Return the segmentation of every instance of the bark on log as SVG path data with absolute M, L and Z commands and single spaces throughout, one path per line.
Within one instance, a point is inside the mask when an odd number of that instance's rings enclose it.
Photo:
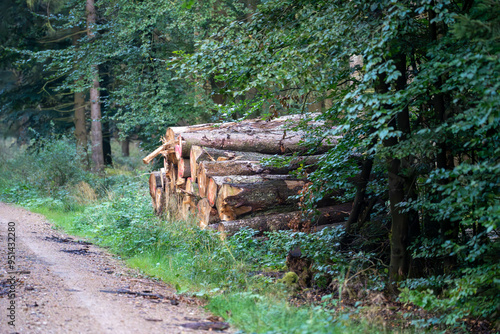
M 213 224 L 219 222 L 220 220 L 217 210 L 211 206 L 206 198 L 202 198 L 199 202 L 198 200 L 197 209 L 197 214 L 199 222 L 199 227 L 203 229 L 210 224 Z
M 311 225 L 316 226 L 323 226 L 328 225 L 333 226 L 342 224 L 348 216 L 351 203 L 339 205 L 318 209 L 320 215 L 311 217 L 305 217 L 302 211 L 296 211 L 284 213 L 258 216 L 251 218 L 238 220 L 227 222 L 226 221 L 218 223 L 218 231 L 223 232 L 227 235 L 231 235 L 237 232 L 243 227 L 248 227 L 262 232 L 269 231 L 288 230 L 299 222 L 311 221 Z
M 278 206 L 296 203 L 299 199 L 293 199 L 289 197 L 298 194 L 303 189 L 307 182 L 303 180 L 292 179 L 286 175 L 269 175 L 267 176 L 257 175 L 251 176 L 233 176 L 225 177 L 227 180 L 221 186 L 217 196 L 216 204 L 221 220 L 233 220 L 237 217 L 250 212 L 267 209 Z
M 208 124 L 203 124 L 188 126 L 171 127 L 167 128 L 165 137 L 167 141 L 172 141 L 172 142 L 178 139 L 178 135 L 184 132 L 191 131 L 195 131 L 198 129 L 205 129 L 209 127 L 213 126 L 213 122 Z
M 206 147 L 202 147 L 195 145 L 191 147 L 190 159 L 191 169 L 191 174 L 194 180 L 197 180 L 198 176 L 199 166 L 201 162 L 222 162 L 230 160 L 242 160 L 259 161 L 259 160 L 272 157 L 272 155 L 268 155 L 254 152 L 246 152 L 234 151 L 222 150 L 214 148 Z M 237 175 L 235 174 L 221 174 L 224 175 Z
M 190 166 L 191 176 L 195 182 L 197 179 L 198 164 L 202 161 L 217 161 L 218 158 L 223 157 L 227 157 L 231 154 L 226 151 L 209 148 L 205 148 L 195 145 L 190 148 Z
M 269 121 L 257 120 L 250 120 L 237 123 L 229 123 L 217 125 L 210 125 L 205 128 L 201 127 L 194 129 L 188 129 L 178 134 L 182 139 L 181 146 L 190 146 L 195 145 L 230 150 L 255 152 L 271 154 L 285 154 L 283 153 L 306 151 L 299 143 L 307 134 L 303 131 L 290 129 L 299 122 L 296 114 L 295 117 L 287 118 L 294 120 L 290 123 L 285 119 L 280 118 Z M 332 137 L 322 143 L 317 149 L 318 153 L 325 152 L 336 144 L 338 137 Z M 188 148 L 182 148 L 183 151 Z
M 319 160 L 321 156 L 302 156 L 294 158 L 288 162 L 286 166 L 274 167 L 276 166 L 266 166 L 257 161 L 253 161 L 235 160 L 218 162 L 204 161 L 199 164 L 198 173 L 198 178 L 229 175 L 245 175 L 268 174 L 285 174 L 300 167 L 302 165 L 307 165 L 316 164 Z
M 293 177 L 286 175 L 252 175 L 254 176 L 246 175 L 217 176 L 206 178 L 204 179 L 200 173 L 199 177 L 200 193 L 201 195 L 201 182 L 208 179 L 208 184 L 206 187 L 205 194 L 201 197 L 206 197 L 211 205 L 211 206 L 215 206 L 217 202 L 218 193 L 222 185 L 226 183 L 250 183 L 261 182 L 263 177 L 278 179 L 289 179 Z

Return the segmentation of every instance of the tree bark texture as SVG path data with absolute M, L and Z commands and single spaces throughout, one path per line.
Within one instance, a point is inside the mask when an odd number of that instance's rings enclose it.
M 319 213 L 317 216 L 309 217 L 305 217 L 302 211 L 297 211 L 274 214 L 263 215 L 250 218 L 231 221 L 224 221 L 219 223 L 218 228 L 218 232 L 223 232 L 227 235 L 231 235 L 235 233 L 243 227 L 247 227 L 261 231 L 259 232 L 269 231 L 288 230 L 302 222 L 302 223 L 308 221 L 314 226 L 325 225 L 338 225 L 343 223 L 350 212 L 344 210 L 351 205 L 350 204 L 346 205 L 340 205 L 318 209 Z
M 94 77 L 92 86 L 90 90 L 91 125 L 92 160 L 93 164 L 92 171 L 99 173 L 104 170 L 104 161 L 102 135 L 101 116 L 99 85 L 99 71 L 97 65 L 92 65 L 91 71 L 92 71 Z M 87 34 L 89 38 L 94 38 L 93 26 L 96 24 L 96 13 L 94 0 L 87 0 L 86 4 L 87 24 Z
M 221 220 L 233 220 L 244 214 L 283 205 L 292 204 L 298 202 L 298 199 L 293 199 L 289 197 L 298 194 L 304 187 L 307 181 L 286 178 L 280 175 L 278 179 L 275 175 L 263 177 L 261 176 L 251 176 L 227 177 L 228 179 L 220 188 L 217 199 L 217 207 Z
M 297 125 L 301 115 L 294 115 L 274 119 L 269 121 L 261 120 L 247 120 L 247 121 L 217 124 L 206 124 L 193 127 L 171 128 L 171 131 L 167 130 L 167 140 L 177 134 L 182 139 L 179 143 L 182 147 L 181 152 L 185 152 L 193 145 L 203 146 L 227 150 L 255 152 L 270 154 L 282 154 L 286 153 L 304 151 L 304 148 L 298 143 L 304 138 L 305 134 L 303 131 L 290 129 L 293 125 Z M 324 152 L 336 144 L 337 138 L 329 138 L 330 143 L 326 141 L 318 147 L 318 153 Z
M 81 159 L 87 164 L 86 158 L 87 152 L 87 143 L 88 145 L 87 136 L 87 132 L 85 110 L 85 104 L 84 93 L 80 92 L 74 92 L 74 106 L 75 110 L 74 113 L 75 135 L 77 143 L 77 149 L 81 152 L 83 152 L 84 159 Z

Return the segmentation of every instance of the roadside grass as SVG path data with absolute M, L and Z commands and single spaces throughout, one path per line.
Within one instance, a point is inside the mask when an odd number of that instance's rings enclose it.
M 79 233 L 73 228 L 75 219 L 81 214 L 81 211 L 63 211 L 43 206 L 31 206 L 27 208 L 29 208 L 32 212 L 40 214 L 46 217 L 46 219 L 54 223 L 54 227 L 65 231 L 79 237 L 86 238 L 91 237 L 83 233 Z
M 52 159 L 50 152 L 63 151 L 70 156 L 63 161 L 76 161 L 77 153 L 69 147 L 70 142 L 48 142 L 43 153 L 33 153 L 29 164 L 21 154 L 10 158 L 0 157 L 0 199 L 19 204 L 47 217 L 56 227 L 110 249 L 114 253 L 127 261 L 130 266 L 140 269 L 144 274 L 161 279 L 175 287 L 179 293 L 196 296 L 205 300 L 207 309 L 225 319 L 244 333 L 387 333 L 384 324 L 359 317 L 351 317 L 350 313 L 322 304 L 297 307 L 289 302 L 296 288 L 259 273 L 267 271 L 284 271 L 286 252 L 294 246 L 309 245 L 303 249 L 320 257 L 335 257 L 336 266 L 324 266 L 324 275 L 339 275 L 345 266 L 354 267 L 354 262 L 345 263 L 345 259 L 333 253 L 325 253 L 324 246 L 333 245 L 340 235 L 338 230 L 328 230 L 312 238 L 306 234 L 276 233 L 268 234 L 266 241 L 256 241 L 253 230 L 243 230 L 231 239 L 222 240 L 217 233 L 201 230 L 191 221 L 182 221 L 175 218 L 175 212 L 161 218 L 154 216 L 147 188 L 147 175 L 142 171 L 132 171 L 127 162 L 117 168 L 107 170 L 105 177 L 99 179 L 82 169 L 75 171 L 61 167 L 57 186 L 50 183 L 50 169 L 57 165 L 56 161 L 44 161 Z M 35 182 L 33 177 L 16 176 L 14 169 L 20 166 L 41 178 L 45 182 Z M 59 155 L 55 154 L 54 159 L 64 159 Z
M 146 181 L 142 180 L 117 188 L 115 193 L 108 195 L 107 201 L 99 201 L 79 211 L 69 211 L 41 206 L 29 206 L 34 211 L 44 215 L 59 227 L 73 234 L 109 248 L 114 253 L 126 260 L 129 266 L 140 269 L 144 274 L 161 279 L 175 287 L 178 293 L 199 297 L 206 301 L 206 308 L 213 313 L 224 318 L 244 333 L 358 333 L 365 332 L 376 333 L 388 333 L 382 326 L 350 317 L 349 313 L 344 313 L 318 305 L 297 307 L 290 304 L 288 300 L 290 296 L 289 287 L 265 276 L 253 275 L 256 266 L 243 255 L 241 241 L 221 240 L 216 233 L 200 230 L 191 224 L 177 220 L 165 221 L 154 216 L 146 194 L 141 194 L 140 186 L 131 188 L 131 184 L 139 185 Z M 251 246 L 249 251 L 256 251 Z

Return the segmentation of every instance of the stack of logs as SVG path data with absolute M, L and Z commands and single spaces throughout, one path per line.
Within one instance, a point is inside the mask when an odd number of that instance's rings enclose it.
M 308 180 L 293 178 L 288 172 L 301 168 L 313 168 L 323 153 L 335 144 L 337 138 L 330 138 L 317 147 L 315 155 L 299 155 L 289 159 L 286 166 L 276 167 L 262 163 L 263 159 L 295 153 L 305 153 L 301 142 L 304 137 L 304 131 L 292 128 L 302 120 L 296 115 L 267 120 L 248 120 L 239 122 L 216 124 L 205 124 L 183 127 L 169 127 L 160 147 L 142 160 L 146 165 L 159 155 L 163 156 L 163 168 L 150 174 L 149 185 L 154 209 L 157 214 L 177 208 L 183 218 L 194 216 L 201 228 L 210 227 L 229 234 L 236 232 L 240 227 L 247 226 L 264 231 L 297 228 L 304 222 L 304 217 L 299 208 L 299 203 L 307 194 Z M 314 218 L 316 224 L 329 224 L 342 222 L 350 210 L 350 205 L 320 208 L 320 215 Z

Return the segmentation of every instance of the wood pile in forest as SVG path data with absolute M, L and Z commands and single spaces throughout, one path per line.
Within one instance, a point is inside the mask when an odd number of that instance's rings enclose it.
M 292 228 L 299 229 L 304 225 L 304 218 L 298 205 L 302 197 L 307 196 L 308 180 L 291 177 L 288 173 L 301 167 L 313 169 L 323 153 L 336 144 L 336 138 L 330 138 L 317 147 L 315 155 L 301 155 L 291 158 L 286 166 L 275 167 L 261 162 L 276 155 L 306 154 L 300 143 L 306 133 L 293 127 L 301 121 L 300 115 L 296 115 L 267 120 L 247 120 L 240 122 L 209 124 L 168 128 L 160 147 L 143 159 L 144 163 L 149 164 L 157 155 L 163 158 L 163 168 L 151 173 L 149 180 L 150 193 L 155 213 L 160 214 L 167 210 L 178 210 L 183 218 L 194 216 L 201 228 L 211 228 L 229 234 L 235 233 L 240 227 L 247 226 L 263 231 L 288 229 Z M 343 222 L 350 210 L 350 204 L 337 206 L 325 207 L 319 210 L 320 214 L 314 218 L 316 224 L 333 224 Z

